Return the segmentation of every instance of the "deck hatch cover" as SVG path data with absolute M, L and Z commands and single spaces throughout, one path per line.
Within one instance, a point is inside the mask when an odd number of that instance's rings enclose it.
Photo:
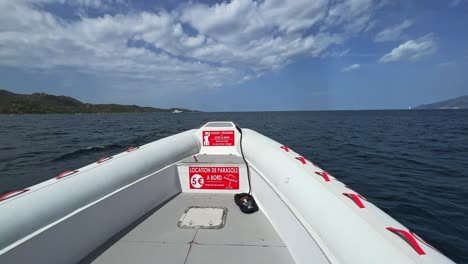
M 177 225 L 181 228 L 196 229 L 220 229 L 224 227 L 226 221 L 227 213 L 227 208 L 221 207 L 207 207 L 193 206 L 187 208 L 182 215 L 179 220 Z

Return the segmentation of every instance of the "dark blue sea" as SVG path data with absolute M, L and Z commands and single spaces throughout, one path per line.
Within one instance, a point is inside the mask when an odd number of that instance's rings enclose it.
M 52 178 L 65 170 L 78 168 L 93 162 L 102 157 L 122 152 L 130 146 L 142 145 L 185 130 L 196 128 L 209 121 L 226 120 L 237 122 L 243 127 L 251 128 L 288 146 L 328 171 L 430 243 L 457 263 L 468 263 L 468 110 L 408 110 L 403 111 L 334 111 L 223 113 L 184 113 L 180 114 L 162 113 L 119 114 L 45 115 L 0 115 L 0 195 L 8 191 L 24 188 Z

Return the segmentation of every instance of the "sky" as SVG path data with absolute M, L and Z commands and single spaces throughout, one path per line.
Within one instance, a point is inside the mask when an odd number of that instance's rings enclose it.
M 58 95 L 67 95 L 89 103 L 117 103 L 168 108 L 180 107 L 210 111 L 350 110 L 373 109 L 405 109 L 411 106 L 449 99 L 468 94 L 468 0 L 234 0 L 230 1 L 118 0 L 0 0 L 0 88 L 19 93 L 43 92 Z

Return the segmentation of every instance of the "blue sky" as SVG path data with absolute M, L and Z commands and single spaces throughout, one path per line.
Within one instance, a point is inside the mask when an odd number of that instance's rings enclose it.
M 0 88 L 19 93 L 43 92 L 71 96 L 89 103 L 118 103 L 162 107 L 183 107 L 211 111 L 386 109 L 399 109 L 468 94 L 468 0 L 293 0 L 175 1 L 107 0 L 0 0 Z

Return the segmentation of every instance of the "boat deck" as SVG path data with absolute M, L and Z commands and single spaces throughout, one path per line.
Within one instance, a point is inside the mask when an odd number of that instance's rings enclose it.
M 138 263 L 219 263 L 294 263 L 290 253 L 265 215 L 261 211 L 248 215 L 242 213 L 236 205 L 231 194 L 203 194 L 181 193 L 164 205 L 134 227 L 130 227 L 117 239 L 100 252 L 95 253 L 87 263 L 99 264 Z M 179 228 L 178 223 L 187 208 L 192 206 L 221 207 L 228 209 L 224 228 L 219 229 L 195 229 Z

